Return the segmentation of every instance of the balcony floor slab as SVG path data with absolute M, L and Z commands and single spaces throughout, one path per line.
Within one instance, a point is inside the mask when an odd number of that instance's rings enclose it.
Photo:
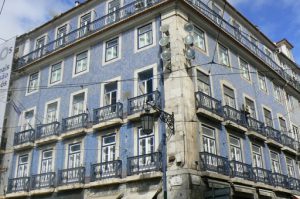
M 271 198 L 276 198 L 275 193 L 269 190 L 262 189 L 258 189 L 258 191 L 259 195 Z
M 204 176 L 207 177 L 216 179 L 220 179 L 225 181 L 229 181 L 230 179 L 230 177 L 219 173 L 208 171 L 202 171 L 201 170 L 200 175 L 204 177 Z
M 123 121 L 121 118 L 115 118 L 110 120 L 109 120 L 102 122 L 101 122 L 97 124 L 93 125 L 93 129 L 97 130 L 101 130 L 107 128 L 118 125 L 120 125 L 124 122 Z
M 252 181 L 237 177 L 234 177 L 229 180 L 233 183 L 234 183 L 246 185 L 253 187 L 255 183 Z
M 13 149 L 16 151 L 25 149 L 29 149 L 34 147 L 34 143 L 33 142 L 30 142 L 26 143 L 14 146 Z
M 39 189 L 33 190 L 30 191 L 30 195 L 40 195 L 52 193 L 55 191 L 55 188 L 43 188 Z
M 139 121 L 140 120 L 140 116 L 142 112 L 143 113 L 142 109 L 141 111 L 139 111 L 135 113 L 128 115 L 127 118 L 129 121 Z M 158 112 L 152 109 L 150 110 L 150 114 L 157 114 Z
M 295 155 L 297 155 L 297 151 L 289 147 L 285 146 L 284 146 L 280 149 L 283 151 L 285 151 L 291 153 Z
M 259 133 L 255 131 L 251 130 L 250 130 L 246 132 L 246 136 L 247 135 L 250 137 L 254 137 L 262 140 L 265 141 L 267 140 L 267 137 L 266 136 Z
M 107 178 L 105 179 L 97 180 L 84 185 L 85 188 L 87 188 L 101 186 L 103 186 L 115 184 L 119 184 L 123 183 L 123 179 L 119 178 Z
M 21 191 L 19 192 L 17 192 L 6 194 L 5 198 L 15 198 L 22 197 L 26 197 L 30 195 L 29 192 Z
M 272 139 L 268 138 L 265 142 L 265 143 L 276 147 L 283 148 L 283 145 L 280 143 L 279 143 L 276 141 Z
M 230 120 L 224 120 L 226 121 L 222 122 L 223 125 L 229 128 L 230 128 L 244 132 L 248 131 L 247 130 L 247 128 L 234 122 Z
M 79 128 L 74 130 L 68 131 L 67 131 L 61 134 L 60 136 L 62 139 L 66 139 L 72 137 L 78 136 L 81 135 L 86 134 L 86 128 Z
M 222 122 L 224 121 L 223 117 L 220 116 L 214 113 L 202 108 L 198 108 L 197 110 L 197 114 L 201 116 L 203 116 L 209 119 L 211 119 L 218 122 Z
M 85 184 L 83 183 L 71 183 L 73 184 L 62 185 L 57 187 L 56 190 L 57 192 L 62 191 L 76 189 L 80 189 L 84 188 Z
M 233 184 L 234 190 L 236 192 L 244 193 L 254 195 L 256 192 L 256 188 L 248 186 L 239 185 L 235 184 Z
M 124 180 L 124 182 L 140 181 L 141 180 L 155 178 L 161 178 L 162 176 L 162 172 L 158 171 L 154 171 L 150 172 L 142 173 L 130 176 L 128 176 L 122 180 Z
M 46 144 L 58 141 L 59 139 L 60 138 L 56 135 L 52 135 L 52 136 L 47 137 L 36 140 L 35 143 L 38 145 Z

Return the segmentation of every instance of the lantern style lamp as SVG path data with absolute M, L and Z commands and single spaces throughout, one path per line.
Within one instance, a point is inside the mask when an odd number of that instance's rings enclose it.
M 147 109 L 149 108 L 145 109 L 145 112 L 141 114 L 140 119 L 141 117 L 142 131 L 143 133 L 149 135 L 147 134 L 151 134 L 153 131 L 154 122 L 154 118 L 152 114 L 151 114 L 149 109 Z

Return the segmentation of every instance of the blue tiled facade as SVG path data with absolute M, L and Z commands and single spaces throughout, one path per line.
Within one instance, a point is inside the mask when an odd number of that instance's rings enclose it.
M 143 183 L 153 180 L 150 184 L 156 188 L 160 186 L 163 162 L 169 163 L 167 168 L 173 171 L 170 159 L 178 157 L 168 154 L 167 159 L 162 159 L 162 137 L 167 130 L 164 123 L 157 116 L 153 140 L 147 138 L 145 149 L 139 148 L 140 142 L 138 128 L 141 124 L 139 118 L 145 107 L 145 101 L 154 101 L 163 109 L 171 103 L 164 99 L 173 91 L 165 89 L 166 68 L 160 57 L 162 49 L 158 43 L 162 35 L 160 28 L 167 11 L 182 9 L 188 20 L 203 35 L 204 50 L 194 42 L 195 58 L 190 62 L 191 74 L 194 84 L 194 88 L 184 88 L 195 91 L 195 99 L 187 99 L 195 103 L 197 127 L 192 134 L 197 144 L 195 150 L 199 155 L 194 161 L 198 166 L 194 169 L 202 183 L 196 184 L 195 193 L 201 193 L 204 199 L 209 197 L 210 192 L 221 187 L 212 185 L 211 180 L 219 181 L 225 189 L 229 189 L 236 198 L 259 198 L 265 196 L 260 191 L 275 197 L 274 192 L 278 191 L 277 195 L 287 198 L 300 192 L 300 171 L 298 166 L 300 115 L 299 101 L 300 97 L 300 73 L 292 57 L 288 57 L 282 52 L 277 52 L 282 42 L 276 46 L 239 14 L 237 19 L 232 19 L 231 14 L 237 10 L 222 1 L 216 6 L 221 10 L 225 8 L 226 12 L 222 16 L 213 11 L 213 3 L 207 5 L 202 1 L 178 1 L 179 7 L 175 9 L 171 1 L 152 1 L 139 10 L 140 1 L 121 1 L 121 8 L 106 16 L 108 2 L 95 0 L 86 2 L 27 34 L 20 36 L 17 40 L 15 70 L 17 74 L 12 81 L 12 100 L 14 105 L 8 107 L 7 117 L 9 126 L 13 127 L 8 136 L 8 147 L 13 151 L 8 157 L 7 183 L 1 185 L 7 188 L 7 196 L 20 193 L 19 197 L 34 197 L 39 194 L 32 189 L 33 180 L 26 179 L 41 173 L 41 163 L 44 149 L 53 149 L 52 172 L 56 173 L 52 185 L 46 186 L 48 195 L 58 192 L 75 189 L 85 190 L 84 198 L 96 186 L 110 186 L 103 184 L 95 184 L 93 177 L 92 164 L 102 163 L 102 137 L 108 135 L 115 135 L 114 160 L 121 162 L 121 175 L 116 177 L 121 181 L 117 184 L 128 183 L 133 168 L 128 158 L 147 154 L 142 160 L 139 156 L 136 162 L 147 161 L 156 165 L 136 173 L 142 177 L 145 173 L 157 172 L 159 176 L 144 179 Z M 115 103 L 122 105 L 120 115 L 114 116 L 104 121 L 94 121 L 94 110 L 109 105 L 108 114 L 115 113 L 110 105 L 105 103 L 104 86 L 114 82 L 118 85 Z M 74 187 L 64 186 L 75 182 L 69 180 L 70 172 L 64 177 L 62 169 L 67 169 L 69 146 L 81 142 L 79 167 L 84 167 L 83 179 L 76 181 Z M 57 113 L 58 133 L 42 139 L 37 139 L 39 125 L 46 123 L 47 104 L 51 103 L 59 98 Z M 85 124 L 68 131 L 63 121 L 73 115 L 72 105 L 75 95 L 85 92 L 82 112 L 88 117 Z M 139 27 L 152 23 L 152 44 L 141 49 L 137 49 Z M 118 36 L 117 58 L 105 64 L 106 42 Z M 141 85 L 138 85 L 139 73 L 152 69 L 151 87 L 143 85 L 151 97 L 140 94 Z M 279 135 L 279 141 L 274 140 L 267 129 L 267 121 L 265 109 L 271 112 L 272 127 L 291 140 L 292 146 Z M 77 55 L 87 50 L 87 70 L 74 76 L 74 70 Z M 33 140 L 26 140 L 20 144 L 15 139 L 26 139 L 13 134 L 24 131 L 24 121 L 29 123 L 35 134 Z M 92 20 L 88 25 L 88 33 L 79 38 L 80 30 L 78 26 L 80 17 L 90 11 Z M 52 65 L 61 62 L 61 82 L 54 85 L 49 85 Z M 66 44 L 55 48 L 57 28 L 67 23 Z M 224 85 L 233 91 L 234 108 L 241 118 L 236 122 L 238 115 L 226 112 L 228 103 L 225 92 Z M 255 167 L 269 171 L 273 177 L 266 183 L 258 185 L 260 173 L 255 172 Z M 20 157 L 25 154 L 29 154 L 27 162 L 28 168 L 27 175 L 19 176 Z M 28 94 L 31 74 L 38 72 L 38 90 Z M 130 99 L 140 96 L 142 101 L 133 102 L 137 107 L 140 102 L 140 109 L 130 112 Z M 227 48 L 229 66 L 222 64 L 221 47 Z M 204 92 L 200 72 L 208 77 L 209 94 Z M 46 44 L 40 49 L 36 49 L 36 39 L 46 34 Z M 260 148 L 261 159 L 258 164 L 254 158 L 253 143 Z M 261 89 L 258 73 L 264 73 L 267 93 Z M 249 80 L 245 79 L 241 65 L 242 59 L 247 63 Z M 204 127 L 213 132 L 208 145 L 204 139 Z M 258 129 L 252 131 L 249 116 L 261 123 Z M 275 99 L 274 83 L 280 87 L 281 102 Z M 279 172 L 271 156 L 271 150 L 278 153 Z M 25 114 L 34 109 L 34 121 L 26 121 Z M 240 195 L 241 189 L 248 186 L 257 191 Z M 180 183 L 170 177 L 168 184 L 168 190 Z M 246 108 L 247 100 L 252 101 L 254 106 L 251 114 Z M 119 13 L 121 18 L 109 24 L 107 20 Z M 240 143 L 233 150 L 230 135 Z M 154 145 L 148 158 L 149 152 L 143 152 L 150 142 Z M 250 35 L 261 40 L 254 47 Z M 176 147 L 176 143 L 167 141 L 167 149 Z M 233 29 L 234 20 L 240 24 L 240 30 Z M 279 118 L 284 119 L 287 131 L 284 131 Z M 284 181 L 273 176 L 277 173 L 283 174 Z M 272 53 L 269 58 L 265 52 L 266 46 Z M 283 67 L 283 62 L 290 63 L 289 70 Z M 219 102 L 216 108 L 208 98 Z M 170 48 L 177 47 L 175 42 L 171 39 Z M 46 50 L 42 55 L 36 56 L 37 51 Z M 242 178 L 245 182 L 234 181 L 235 178 Z M 288 164 L 286 157 L 291 158 L 292 165 Z M 163 198 L 160 194 L 151 197 Z M 177 32 L 170 32 L 170 38 Z M 186 198 L 195 198 L 192 194 Z M 185 13 L 188 9 L 193 14 Z M 176 121 L 188 123 L 192 121 Z M 246 165 L 236 167 L 235 164 Z M 76 175 L 82 171 L 76 170 Z M 275 183 L 285 184 L 280 186 Z M 78 197 L 83 197 L 81 192 Z

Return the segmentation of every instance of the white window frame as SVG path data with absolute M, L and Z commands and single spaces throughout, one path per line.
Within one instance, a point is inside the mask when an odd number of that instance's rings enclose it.
M 267 80 L 266 76 L 258 71 L 257 70 L 257 75 L 259 88 L 260 90 L 268 94 Z M 265 84 L 265 90 L 261 88 L 260 75 L 262 77 Z
M 50 65 L 49 70 L 48 83 L 48 87 L 50 87 L 57 84 L 61 83 L 63 80 L 64 63 L 64 62 L 63 60 L 59 61 L 54 63 L 55 64 Z M 54 65 L 58 64 L 61 63 L 61 78 L 60 80 L 53 83 L 51 83 L 52 69 Z
M 142 68 L 138 69 L 134 71 L 134 96 L 135 98 L 138 94 L 138 77 L 139 73 L 152 69 L 153 73 L 153 77 L 157 77 L 157 64 L 155 63 L 156 64 L 149 65 Z M 158 87 L 158 78 L 153 78 L 153 91 L 155 91 Z
M 121 34 L 111 37 L 103 42 L 102 44 L 103 48 L 102 59 L 102 66 L 104 66 L 115 62 L 120 60 L 122 57 L 122 34 Z M 117 51 L 118 55 L 117 58 L 116 58 L 106 61 L 106 46 L 107 42 L 108 42 L 113 39 L 116 39 L 114 38 L 118 38 L 118 53 Z
M 255 115 L 254 119 L 257 119 L 258 117 L 257 108 L 255 99 L 245 94 L 243 94 L 244 104 L 245 106 L 246 104 L 246 99 L 247 99 L 253 102 L 255 111 L 254 113 Z
M 253 164 L 256 160 L 255 161 L 253 156 L 255 155 L 257 156 L 261 156 L 261 161 L 262 167 L 257 167 L 260 168 L 264 169 L 264 164 L 265 166 L 264 161 L 263 149 L 262 151 L 263 147 L 258 144 L 254 143 L 251 143 L 251 153 L 252 151 L 251 155 Z M 258 147 L 260 151 L 260 154 L 259 154 L 256 152 L 254 152 L 253 147 L 253 146 Z M 254 163 L 253 166 L 254 168 Z
M 25 116 L 26 112 L 34 111 L 32 112 L 34 112 L 33 117 L 33 122 L 32 127 L 35 128 L 36 116 L 36 106 L 31 108 L 30 108 L 23 111 L 19 118 L 20 118 L 19 121 L 20 127 L 21 125 L 21 130 L 24 130 L 23 127 L 25 120 Z
M 30 177 L 31 165 L 31 163 L 32 153 L 27 151 L 26 152 L 22 152 L 17 154 L 16 157 L 16 166 L 14 170 L 15 170 L 14 175 L 16 179 L 18 177 L 17 173 L 18 175 L 18 170 L 19 160 L 20 156 L 28 155 L 28 165 L 27 176 L 25 177 Z
M 274 128 L 275 127 L 274 122 L 273 113 L 272 109 L 271 109 L 268 107 L 264 105 L 262 105 L 262 111 L 264 124 L 268 124 L 266 122 L 265 112 L 264 114 L 264 109 L 268 110 L 271 114 L 272 126 L 270 127 Z
M 91 22 L 93 22 L 95 18 L 96 14 L 96 11 L 94 9 L 90 9 L 90 10 L 85 11 L 81 14 L 78 16 L 77 24 L 77 28 L 80 28 L 81 18 L 85 15 L 89 13 L 91 13 Z M 80 38 L 84 37 L 84 35 L 80 35 L 80 31 L 79 30 L 78 35 Z
M 53 173 L 55 171 L 56 155 L 56 146 L 54 145 L 52 145 L 50 146 L 43 147 L 39 149 L 39 156 L 38 171 L 39 175 L 41 172 L 41 166 L 43 155 L 43 151 L 53 150 L 52 151 L 52 167 L 51 169 Z
M 100 97 L 100 103 L 99 101 L 100 107 L 103 107 L 104 105 L 104 101 L 105 95 L 104 97 L 105 85 L 106 85 L 110 83 L 114 83 L 113 82 L 117 81 L 117 102 L 120 101 L 121 97 L 121 76 L 118 76 L 118 77 L 105 81 L 105 83 L 101 83 L 101 87 L 100 89 L 101 91 L 100 94 L 101 92 Z
M 60 102 L 61 98 L 56 98 L 56 99 L 49 101 L 45 103 L 44 116 L 44 123 L 46 123 L 47 117 L 48 106 L 53 103 L 57 103 L 57 107 L 56 116 L 57 121 L 59 121 L 60 106 Z
M 91 49 L 89 48 L 90 49 L 86 49 L 79 52 L 75 54 L 74 53 L 73 63 L 73 67 L 72 78 L 74 78 L 89 72 L 90 58 Z M 77 55 L 84 53 L 85 52 L 87 52 L 87 69 L 84 71 L 80 72 L 76 74 L 75 71 L 76 73 L 76 67 L 77 63 L 76 61 L 77 59 Z
M 209 51 L 208 50 L 208 43 L 206 31 L 205 31 L 197 26 L 196 25 L 193 33 L 193 34 L 195 38 L 195 33 L 196 35 L 198 31 L 199 33 L 199 31 L 203 33 L 204 41 L 205 46 L 203 47 L 206 49 L 203 49 L 199 47 L 194 44 L 195 48 L 196 49 L 208 56 Z
M 204 148 L 204 144 L 203 140 L 205 136 L 206 137 L 209 139 L 213 139 L 215 142 L 215 147 L 214 145 L 215 149 L 214 147 L 215 153 L 213 154 L 217 155 L 218 153 L 218 147 L 217 132 L 216 128 L 210 126 L 202 123 L 200 126 L 200 130 L 201 128 L 200 133 L 201 134 L 200 138 L 201 136 L 200 140 L 201 138 L 200 142 L 202 146 L 200 150 L 201 151 L 205 152 Z M 204 135 L 203 128 L 206 128 L 212 130 L 214 134 L 214 137 L 211 137 L 207 135 Z
M 289 125 L 287 120 L 283 115 L 279 114 L 277 114 L 278 122 L 278 123 L 280 130 L 283 134 L 287 134 L 289 130 Z M 284 131 L 284 128 L 283 130 L 280 123 L 280 119 L 284 120 L 286 128 L 286 131 Z
M 30 95 L 38 92 L 39 91 L 40 83 L 40 73 L 42 72 L 38 71 L 33 73 L 32 73 L 28 75 L 27 82 L 26 92 L 25 96 L 29 96 Z M 37 89 L 33 91 L 29 92 L 28 93 L 29 89 L 30 77 L 35 74 L 38 73 L 37 85 Z
M 231 134 L 228 134 L 228 139 L 229 149 L 228 147 L 229 153 L 228 152 L 229 156 L 229 159 L 232 160 L 239 162 L 242 162 L 243 164 L 244 160 L 244 155 L 242 139 L 241 138 Z M 236 147 L 234 148 L 238 148 L 240 149 L 241 159 L 242 160 L 236 160 L 232 159 L 231 154 L 231 146 Z M 240 146 L 235 145 L 231 143 L 230 144 L 230 139 L 231 137 L 238 140 L 240 145 Z
M 218 42 L 217 51 L 218 49 L 218 61 L 220 65 L 225 66 L 231 68 L 231 63 L 230 52 L 229 48 L 222 44 L 223 43 Z M 226 49 L 227 49 L 228 59 L 228 65 L 227 65 L 223 63 L 221 63 L 221 57 L 220 50 L 220 46 L 221 46 Z
M 282 96 L 283 92 L 282 94 L 282 89 L 274 83 L 273 84 L 273 93 L 274 99 L 280 103 L 282 103 Z M 278 90 L 279 93 L 277 93 L 277 88 Z
M 73 116 L 72 115 L 72 108 L 74 96 L 79 94 L 84 93 L 84 105 L 83 109 L 86 110 L 87 108 L 87 101 L 88 93 L 88 89 L 86 89 L 88 88 L 84 89 L 71 93 L 70 97 L 69 110 L 69 117 Z
M 106 2 L 105 11 L 106 15 L 110 14 L 109 13 L 108 7 L 110 2 L 114 1 L 112 0 L 110 0 Z M 120 0 L 120 9 L 124 4 L 124 0 Z M 105 20 L 105 24 L 111 24 L 115 22 L 117 21 L 115 21 L 109 23 L 106 21 Z M 121 16 L 121 11 L 120 14 Z
M 67 142 L 64 144 L 65 150 L 64 167 L 64 169 L 68 169 L 68 161 L 69 155 L 68 157 L 69 151 L 69 146 L 73 144 L 79 143 L 80 145 L 80 166 L 83 166 L 85 153 L 84 154 L 85 150 L 84 139 L 76 138 L 78 139 L 74 139 L 71 141 Z
M 287 174 L 289 177 L 295 177 L 295 170 L 294 159 L 290 157 L 286 156 L 286 164 Z M 291 166 L 293 170 L 293 175 L 291 176 L 289 174 L 289 166 Z M 292 165 L 290 165 L 288 164 L 288 160 L 289 158 L 292 162 Z
M 118 160 L 119 158 L 119 147 L 120 143 L 119 141 L 120 137 L 119 132 L 115 131 L 111 129 L 109 130 L 107 130 L 105 134 L 98 136 L 97 140 L 98 144 L 98 148 L 101 149 L 101 150 L 98 150 L 97 158 L 97 162 L 101 163 L 102 162 L 102 143 L 103 137 L 108 137 L 106 136 L 113 135 L 114 133 L 115 137 L 115 160 Z
M 148 21 L 148 22 L 135 28 L 134 33 L 134 53 L 138 53 L 142 51 L 146 50 L 155 46 L 156 46 L 156 21 L 154 20 L 150 21 Z M 138 29 L 151 23 L 152 25 L 152 41 L 153 41 L 151 45 L 146 46 L 139 49 L 138 46 L 138 38 L 139 40 L 138 33 Z
M 70 31 L 70 21 L 68 21 L 56 27 L 55 31 L 55 35 L 54 39 L 55 38 L 54 40 L 60 39 L 59 38 L 57 34 L 59 29 L 63 27 L 64 26 L 66 26 L 66 34 L 67 36 Z M 56 49 L 58 46 L 56 42 L 55 47 Z M 67 42 L 67 39 L 66 36 L 64 41 Z
M 38 40 L 39 40 L 44 37 L 45 37 L 44 45 L 43 46 L 47 45 L 48 41 L 48 33 L 44 33 L 46 34 L 41 35 L 35 39 L 34 46 L 34 50 L 35 50 L 39 49 L 37 48 L 37 44 Z
M 282 171 L 280 159 L 280 154 L 278 152 L 271 150 L 270 151 L 270 159 L 271 167 L 273 174 L 275 172 L 275 169 L 273 167 L 273 163 L 272 165 L 273 160 L 271 155 L 272 153 L 277 154 L 279 167 L 279 172 L 276 173 L 280 173 L 281 175 Z M 273 171 L 274 169 L 274 172 Z
M 246 80 L 247 82 L 251 83 L 251 77 L 250 66 L 248 62 L 244 59 L 240 57 L 238 58 L 239 66 L 241 71 L 241 75 L 242 79 Z M 244 62 L 246 65 L 247 70 L 245 71 L 244 71 L 242 66 L 242 62 Z M 248 77 L 245 77 L 246 74 Z
M 233 86 L 233 85 L 230 84 L 226 81 L 221 80 L 220 83 L 221 83 L 222 97 L 223 100 L 222 101 L 223 105 L 226 105 L 225 101 L 225 97 L 224 86 L 225 86 L 233 90 L 234 92 L 234 97 L 235 97 L 234 99 L 235 107 L 231 107 L 233 108 L 237 108 L 238 105 L 237 100 L 237 94 L 236 90 Z

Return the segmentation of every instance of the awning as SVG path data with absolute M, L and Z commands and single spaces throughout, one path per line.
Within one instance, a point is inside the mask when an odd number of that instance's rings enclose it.
M 159 190 L 150 190 L 146 192 L 137 192 L 127 193 L 129 194 L 122 198 L 123 199 L 153 199 L 153 197 L 159 193 Z
M 294 195 L 293 194 L 293 199 L 300 199 L 300 196 Z
M 98 196 L 90 197 L 90 199 L 121 199 L 123 195 L 123 193 L 116 193 L 118 194 L 114 193 L 116 194 L 105 196 Z

